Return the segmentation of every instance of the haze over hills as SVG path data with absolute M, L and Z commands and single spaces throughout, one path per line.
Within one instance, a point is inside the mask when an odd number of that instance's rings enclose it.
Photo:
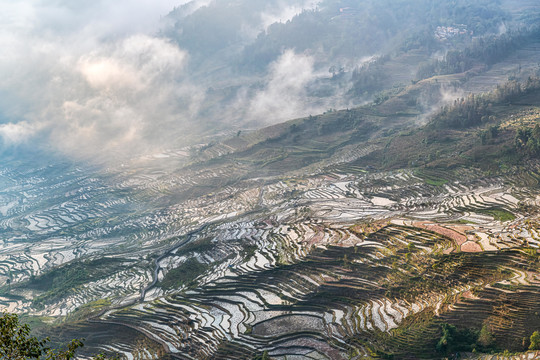
M 7 50 L 3 68 L 1 132 L 4 149 L 28 143 L 72 157 L 104 161 L 208 142 L 203 136 L 273 124 L 290 119 L 363 104 L 385 89 L 407 85 L 417 78 L 418 65 L 455 48 L 466 46 L 479 36 L 525 29 L 536 24 L 534 3 L 495 2 L 457 3 L 421 1 L 413 6 L 405 1 L 379 2 L 299 1 L 191 1 L 184 4 L 165 1 L 154 7 L 143 1 L 134 5 L 120 4 L 71 5 L 46 1 L 40 5 L 6 5 L 14 15 L 6 20 L 2 40 Z
M 197 0 L 180 3 L 160 2 L 156 10 L 146 2 L 84 5 L 50 2 L 11 5 L 0 40 L 10 51 L 1 58 L 0 134 L 2 143 L 0 183 L 0 306 L 30 322 L 38 335 L 50 335 L 56 343 L 85 337 L 84 356 L 102 351 L 129 359 L 281 359 L 442 358 L 456 356 L 491 359 L 540 356 L 531 335 L 540 329 L 539 211 L 540 207 L 540 5 L 535 1 L 300 1 Z

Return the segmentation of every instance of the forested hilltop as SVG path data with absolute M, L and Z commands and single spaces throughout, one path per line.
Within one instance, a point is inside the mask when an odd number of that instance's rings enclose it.
M 282 1 L 211 1 L 197 8 L 191 2 L 178 7 L 164 18 L 161 34 L 190 53 L 189 66 L 194 78 L 205 87 L 205 96 L 197 114 L 215 129 L 224 123 L 234 127 L 268 125 L 294 117 L 323 112 L 329 109 L 353 107 L 380 97 L 380 92 L 433 76 L 472 71 L 484 71 L 537 37 L 538 12 L 528 7 L 527 1 L 516 3 L 483 0 L 478 2 L 421 0 L 413 3 L 406 1 L 346 1 L 338 0 L 310 1 L 291 1 L 284 7 Z
M 246 45 L 240 55 L 239 66 L 262 70 L 279 56 L 284 48 L 292 48 L 301 51 L 323 52 L 331 59 L 351 57 L 360 58 L 374 54 L 418 48 L 436 50 L 443 47 L 437 41 L 437 36 L 443 36 L 446 29 L 448 40 L 455 43 L 491 33 L 499 34 L 501 25 L 512 21 L 511 16 L 501 6 L 501 2 L 483 0 L 472 3 L 465 1 L 443 1 L 423 0 L 413 3 L 403 0 L 359 1 L 324 0 L 320 2 L 313 2 L 314 6 L 283 22 L 276 15 L 276 22 L 263 29 L 254 28 L 252 38 L 243 33 L 242 26 L 257 23 L 260 13 L 272 10 L 278 1 L 238 1 L 233 3 L 216 1 L 186 16 L 186 10 L 190 5 L 180 7 L 167 16 L 176 23 L 165 33 L 184 47 L 206 56 L 232 45 Z M 439 35 L 437 27 L 443 28 Z M 453 27 L 461 29 L 454 33 Z M 535 23 L 529 19 L 526 23 Z

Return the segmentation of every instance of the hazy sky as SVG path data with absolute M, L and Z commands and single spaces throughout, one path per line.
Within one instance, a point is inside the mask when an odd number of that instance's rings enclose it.
M 192 82 L 186 70 L 191 55 L 168 40 L 157 36 L 161 17 L 190 0 L 117 0 L 113 1 L 33 0 L 0 0 L 0 47 L 0 77 L 0 147 L 7 148 L 20 145 L 41 143 L 76 157 L 91 158 L 159 151 L 160 147 L 178 143 L 174 137 L 194 124 L 206 90 Z M 238 97 L 228 110 L 230 114 L 242 112 L 247 120 L 270 118 L 269 114 L 279 121 L 302 114 L 304 104 L 304 86 L 313 76 L 313 61 L 310 57 L 287 50 L 277 61 L 269 66 L 265 84 L 259 93 L 248 98 Z M 262 29 L 274 21 L 287 20 L 303 9 L 297 0 L 282 1 L 269 12 L 260 14 Z M 195 8 L 208 4 L 209 0 L 195 0 Z M 316 1 L 302 1 L 302 5 L 313 7 Z
M 0 0 L 1 11 L 0 17 L 0 75 L 3 80 L 0 84 L 0 134 L 4 146 L 11 146 L 31 140 L 42 139 L 49 141 L 61 150 L 69 151 L 90 152 L 94 149 L 118 151 L 137 142 L 138 147 L 144 146 L 147 131 L 151 136 L 154 127 L 149 121 L 170 122 L 175 100 L 184 95 L 195 96 L 184 82 L 178 88 L 176 84 L 183 74 L 188 55 L 176 46 L 155 36 L 160 18 L 177 6 L 182 4 L 182 0 L 95 1 L 29 0 L 16 1 Z

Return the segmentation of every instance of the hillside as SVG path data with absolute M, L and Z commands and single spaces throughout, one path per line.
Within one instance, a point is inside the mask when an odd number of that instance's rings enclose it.
M 84 337 L 83 357 L 102 352 L 129 360 L 172 359 L 540 359 L 540 350 L 531 336 L 540 329 L 540 54 L 537 1 L 372 1 L 326 0 L 322 1 L 202 0 L 181 4 L 164 17 L 156 38 L 135 37 L 166 52 L 129 41 L 114 43 L 116 35 L 107 40 L 114 56 L 88 54 L 79 59 L 76 70 L 94 75 L 75 101 L 52 99 L 46 110 L 0 126 L 0 307 L 29 323 L 37 336 L 51 336 L 53 345 Z M 67 121 L 62 129 L 48 120 L 32 123 L 53 113 L 58 102 Z M 25 131 L 38 133 L 16 145 L 7 142 Z M 110 65 L 122 75 L 105 84 Z M 132 82 L 126 74 L 138 66 L 144 68 Z M 88 136 L 106 141 L 85 142 Z M 98 87 L 103 93 L 87 98 Z
M 175 174 L 139 174 L 129 180 L 134 192 L 118 181 L 121 175 L 110 173 L 110 180 L 79 176 L 60 183 L 60 194 L 73 192 L 73 199 L 59 207 L 52 205 L 46 213 L 18 217 L 12 208 L 5 229 L 24 238 L 26 221 L 50 240 L 23 243 L 25 255 L 7 254 L 12 285 L 3 287 L 2 301 L 11 309 L 16 307 L 41 316 L 43 331 L 59 335 L 58 341 L 75 335 L 85 337 L 90 349 L 137 354 L 169 354 L 176 358 L 253 358 L 267 352 L 272 358 L 321 356 L 334 359 L 352 357 L 434 358 L 455 352 L 524 351 L 528 345 L 522 342 L 539 326 L 537 301 L 539 289 L 538 230 L 540 169 L 537 155 L 516 142 L 518 132 L 530 134 L 539 123 L 540 97 L 536 79 L 518 93 L 510 92 L 516 87 L 510 82 L 494 92 L 476 97 L 489 103 L 489 112 L 482 122 L 453 128 L 452 116 L 482 101 L 465 99 L 431 116 L 423 127 L 416 126 L 420 113 L 410 98 L 426 92 L 434 84 L 433 80 L 412 85 L 379 104 L 313 116 L 232 137 L 192 153 L 191 161 Z M 74 190 L 82 184 L 96 193 L 92 197 L 109 221 L 71 211 L 69 217 L 88 216 L 87 220 L 68 230 L 77 245 L 62 244 L 60 238 L 67 228 L 58 219 L 68 222 L 64 208 L 81 209 L 77 201 L 89 202 Z M 456 331 L 453 338 L 467 338 L 442 347 L 437 345 L 445 331 Z M 115 202 L 99 183 L 118 183 Z M 112 215 L 129 209 L 131 220 L 121 225 Z M 107 256 L 98 255 L 103 245 L 108 243 Z M 155 161 L 177 161 L 170 154 Z M 489 341 L 479 337 L 480 331 L 489 332 Z M 33 263 L 43 270 L 36 277 Z M 100 192 L 110 200 L 98 202 Z M 130 240 L 116 243 L 118 235 Z M 91 239 L 99 233 L 101 244 Z M 88 261 L 68 261 L 84 256 Z M 163 210 L 151 212 L 159 203 Z

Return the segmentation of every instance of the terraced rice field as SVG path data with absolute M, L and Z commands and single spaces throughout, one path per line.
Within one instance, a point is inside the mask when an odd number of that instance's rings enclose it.
M 238 233 L 234 238 L 261 242 L 265 245 L 248 258 L 238 256 L 202 275 L 198 286 L 179 293 L 160 294 L 154 300 L 105 314 L 100 319 L 106 323 L 123 324 L 141 329 L 179 358 L 245 358 L 267 350 L 271 356 L 279 358 L 292 355 L 331 358 L 345 358 L 351 351 L 366 355 L 370 352 L 357 341 L 362 338 L 376 340 L 383 333 L 391 334 L 406 317 L 426 311 L 436 311 L 440 318 L 449 321 L 462 321 L 461 316 L 470 317 L 470 311 L 463 302 L 468 290 L 485 287 L 486 295 L 480 294 L 481 303 L 492 301 L 496 303 L 506 293 L 504 287 L 507 283 L 524 289 L 515 293 L 513 303 L 517 324 L 527 324 L 525 316 L 538 306 L 534 300 L 538 295 L 540 280 L 537 274 L 525 274 L 521 264 L 525 256 L 518 251 L 508 251 L 489 255 L 457 253 L 440 256 L 442 250 L 452 246 L 452 241 L 445 236 L 412 227 L 389 224 L 360 240 L 357 236 L 354 246 L 320 245 L 308 253 L 299 242 L 293 252 L 296 257 L 285 262 L 282 258 L 275 259 L 271 250 L 293 245 L 285 229 L 277 231 L 270 227 Z M 417 273 L 432 280 L 420 285 L 405 283 L 398 286 L 400 277 Z M 512 332 L 518 339 L 530 329 L 515 329 L 505 323 L 499 330 L 502 337 Z M 324 232 L 337 240 L 350 237 L 347 231 L 324 228 Z M 402 256 L 407 250 L 413 259 L 428 258 L 427 264 L 406 263 Z M 316 233 L 311 226 L 305 225 L 295 229 L 294 233 L 301 231 Z M 406 344 L 399 345 L 397 337 L 393 349 L 400 349 L 407 355 Z M 220 228 L 216 241 L 224 241 L 227 236 Z M 502 275 L 497 272 L 502 263 L 508 271 Z M 492 315 L 492 307 L 482 310 L 486 317 Z M 476 321 L 482 319 L 480 310 L 475 308 Z M 204 258 L 204 254 L 193 255 Z
M 67 320 L 94 313 L 92 322 L 78 323 L 74 331 L 83 334 L 112 325 L 134 329 L 152 346 L 112 336 L 105 340 L 91 341 L 88 349 L 119 353 L 130 359 L 155 359 L 159 353 L 171 353 L 177 358 L 250 358 L 266 351 L 274 358 L 362 358 L 376 351 L 389 351 L 403 357 L 432 354 L 433 348 L 417 349 L 410 339 L 436 338 L 439 322 L 460 323 L 466 321 L 477 327 L 489 322 L 496 337 L 511 345 L 532 330 L 540 281 L 537 265 L 532 264 L 524 248 L 539 248 L 538 213 L 521 210 L 540 207 L 540 193 L 531 184 L 540 180 L 538 165 L 532 165 L 527 172 L 485 178 L 463 169 L 453 173 L 404 170 L 377 173 L 338 161 L 329 167 L 316 167 L 311 174 L 239 179 L 247 170 L 241 165 L 224 164 L 183 173 L 136 173 L 128 178 L 112 171 L 106 176 L 95 176 L 87 169 L 37 169 L 23 175 L 4 169 L 0 181 L 11 184 L 2 194 L 3 251 L 0 260 L 0 279 L 4 283 L 0 303 L 7 310 Z M 68 290 L 49 278 L 51 289 L 39 288 L 49 273 L 59 273 L 71 282 Z M 408 327 L 408 320 L 429 315 L 436 320 L 418 329 Z M 55 181 L 44 181 L 43 171 L 58 171 Z M 78 262 L 90 264 L 88 272 L 78 273 Z M 215 189 L 200 196 L 199 189 Z M 355 152 L 354 159 L 365 153 Z
M 23 161 L 3 157 L 0 179 L 0 309 L 26 315 L 60 343 L 75 337 L 88 339 L 82 357 L 98 352 L 117 353 L 124 359 L 258 359 L 265 355 L 282 360 L 300 359 L 439 358 L 436 348 L 443 323 L 478 330 L 487 325 L 501 350 L 524 351 L 522 341 L 540 325 L 540 163 L 536 156 L 518 165 L 506 160 L 488 171 L 473 168 L 475 160 L 440 165 L 427 154 L 429 131 L 414 133 L 432 110 L 448 99 L 445 93 L 460 81 L 459 94 L 487 92 L 504 81 L 538 74 L 540 42 L 531 42 L 492 66 L 479 66 L 466 73 L 438 76 L 405 86 L 414 79 L 420 59 L 427 59 L 419 50 L 400 55 L 383 63 L 384 87 L 397 93 L 385 102 L 295 120 L 193 148 L 171 149 L 105 169 L 22 153 Z M 540 118 L 536 92 L 514 102 L 490 105 L 489 123 L 441 135 L 441 161 L 469 155 L 456 147 L 473 145 L 484 126 L 499 124 L 502 135 L 488 146 L 509 148 L 510 132 L 522 126 L 534 127 Z M 403 144 L 406 169 L 394 170 L 385 150 L 394 142 Z M 419 138 L 426 147 L 408 151 L 409 138 Z M 540 359 L 538 351 L 505 359 Z M 498 355 L 465 354 L 471 358 L 496 359 Z M 537 10 L 537 1 L 528 0 L 521 5 Z

